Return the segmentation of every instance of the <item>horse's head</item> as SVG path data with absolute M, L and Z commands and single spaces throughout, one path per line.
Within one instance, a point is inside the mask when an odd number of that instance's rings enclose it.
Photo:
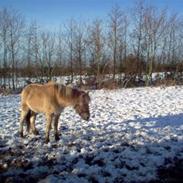
M 78 99 L 74 107 L 74 108 L 76 111 L 81 117 L 83 119 L 88 121 L 90 117 L 89 105 L 90 99 L 89 94 L 83 91 L 81 91 L 81 94 L 80 94 Z

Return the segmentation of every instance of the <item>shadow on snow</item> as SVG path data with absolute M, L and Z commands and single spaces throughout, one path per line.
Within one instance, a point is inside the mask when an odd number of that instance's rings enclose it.
M 0 182 L 34 182 L 49 176 L 48 180 L 56 182 L 70 180 L 71 183 L 73 180 L 83 182 L 121 182 L 126 181 L 126 178 L 131 177 L 135 179 L 128 182 L 141 182 L 135 177 L 142 177 L 147 176 L 147 173 L 152 174 L 150 167 L 155 167 L 159 176 L 159 182 L 167 178 L 171 179 L 174 176 L 169 177 L 165 172 L 169 169 L 161 167 L 172 167 L 172 169 L 177 169 L 171 164 L 176 164 L 183 151 L 183 142 L 177 138 L 165 140 L 158 143 L 147 139 L 154 135 L 157 129 L 163 130 L 168 127 L 172 129 L 179 129 L 183 135 L 183 114 L 145 118 L 136 118 L 135 120 L 131 120 L 105 123 L 101 121 L 102 125 L 98 124 L 98 128 L 91 122 L 88 127 L 93 127 L 94 131 L 88 128 L 77 130 L 71 133 L 70 128 L 67 124 L 63 122 L 60 129 L 62 135 L 61 140 L 57 143 L 52 143 L 48 145 L 44 145 L 44 131 L 41 129 L 41 136 L 35 137 L 28 137 L 27 143 L 17 137 L 16 138 L 20 142 L 16 145 L 8 148 L 1 146 L 0 149 L 0 154 L 1 164 L 6 164 L 7 168 L 0 167 Z M 177 178 L 172 180 L 181 180 L 182 178 L 181 173 L 175 174 Z M 138 123 L 142 125 L 140 129 L 135 127 L 134 123 Z M 146 132 L 145 137 L 140 133 L 142 131 Z M 0 144 L 4 144 L 1 138 L 0 139 Z M 39 148 L 34 144 L 39 143 Z M 154 134 L 150 133 L 153 128 Z M 173 148 L 179 146 L 178 150 Z M 141 141 L 142 144 L 136 143 Z M 158 157 L 158 161 L 154 160 Z M 112 128 L 117 125 L 117 128 Z

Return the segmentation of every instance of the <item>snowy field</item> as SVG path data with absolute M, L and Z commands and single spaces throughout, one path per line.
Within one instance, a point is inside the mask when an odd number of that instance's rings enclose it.
M 140 88 L 130 89 L 90 91 L 91 101 L 90 107 L 91 113 L 91 118 L 89 122 L 84 121 L 70 108 L 65 109 L 60 119 L 60 125 L 59 130 L 62 138 L 56 143 L 53 136 L 53 131 L 51 131 L 51 143 L 44 144 L 45 117 L 40 114 L 37 119 L 36 123 L 40 136 L 28 135 L 23 139 L 19 138 L 18 133 L 19 110 L 20 98 L 18 95 L 4 96 L 0 96 L 0 182 L 6 181 L 19 182 L 47 182 L 78 183 L 97 182 L 101 183 L 134 182 L 146 182 L 157 179 L 157 169 L 162 166 L 166 167 L 170 166 L 174 158 L 183 158 L 183 87 L 173 87 L 159 88 Z

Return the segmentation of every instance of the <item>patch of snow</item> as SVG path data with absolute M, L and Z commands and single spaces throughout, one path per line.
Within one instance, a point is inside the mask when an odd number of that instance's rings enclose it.
M 59 129 L 61 137 L 57 144 L 54 140 L 53 130 L 51 131 L 49 144 L 44 144 L 45 132 L 45 117 L 41 114 L 37 115 L 36 125 L 40 135 L 36 136 L 26 134 L 25 138 L 21 139 L 18 134 L 19 124 L 19 112 L 20 98 L 18 95 L 0 96 L 0 152 L 3 158 L 0 163 L 4 166 L 5 171 L 0 176 L 7 176 L 9 175 L 17 177 L 23 173 L 28 176 L 39 177 L 39 183 L 48 182 L 90 182 L 95 181 L 102 182 L 134 182 L 155 180 L 157 175 L 157 168 L 165 164 L 168 166 L 173 158 L 178 157 L 183 157 L 183 87 L 179 87 L 155 88 L 148 87 L 144 88 L 121 89 L 109 91 L 109 90 L 90 91 L 91 101 L 90 107 L 91 115 L 91 119 L 87 122 L 82 120 L 76 112 L 71 108 L 65 109 L 60 118 Z M 20 158 L 25 159 L 30 163 L 20 165 L 16 160 Z M 11 161 L 15 163 L 17 167 L 13 167 Z

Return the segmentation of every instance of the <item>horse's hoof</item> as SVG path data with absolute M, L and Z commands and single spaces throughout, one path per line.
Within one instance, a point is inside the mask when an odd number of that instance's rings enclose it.
M 33 131 L 34 136 L 35 135 L 39 135 L 39 133 L 36 129 L 36 131 Z
M 60 140 L 59 135 L 55 135 L 55 140 L 58 141 Z
M 48 144 L 49 143 L 49 139 L 46 139 L 45 142 L 45 144 Z
M 24 136 L 23 137 L 23 132 L 20 132 L 20 137 L 23 138 Z

